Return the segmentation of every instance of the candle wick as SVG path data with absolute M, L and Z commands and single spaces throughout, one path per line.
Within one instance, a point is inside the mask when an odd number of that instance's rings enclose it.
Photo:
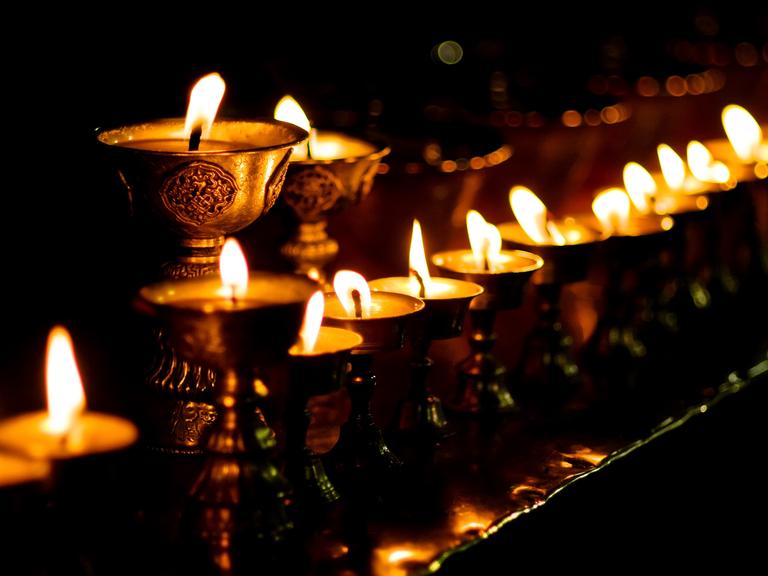
M 312 151 L 317 133 L 315 128 L 310 127 L 309 131 L 309 135 L 306 143 L 307 155 L 307 159 L 311 160 L 313 156 Z
M 198 151 L 200 144 L 202 135 L 202 131 L 203 127 L 202 123 L 198 123 L 193 127 L 190 135 L 188 147 L 188 151 Z
M 422 277 L 416 269 L 410 268 L 410 274 L 415 277 L 419 285 L 419 291 L 418 296 L 422 299 L 426 297 L 426 289 L 424 281 Z
M 358 290 L 351 290 L 351 297 L 353 301 L 354 305 L 355 317 L 357 319 L 363 319 L 363 312 L 362 308 L 361 295 Z
M 230 297 L 231 302 L 233 305 L 236 304 L 237 300 L 237 288 L 236 284 L 232 283 L 231 285 L 230 283 L 230 288 L 231 292 Z

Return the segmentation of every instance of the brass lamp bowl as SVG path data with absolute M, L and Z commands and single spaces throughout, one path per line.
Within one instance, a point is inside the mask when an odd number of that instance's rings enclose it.
M 498 226 L 505 247 L 514 248 L 532 249 L 544 258 L 544 265 L 532 278 L 533 284 L 565 284 L 584 280 L 587 275 L 590 256 L 594 249 L 603 238 L 599 233 L 585 229 L 585 236 L 583 241 L 561 245 L 545 244 L 536 244 L 531 240 L 518 223 L 508 222 Z
M 314 268 L 321 272 L 324 266 L 335 257 L 339 249 L 337 240 L 329 237 L 326 231 L 327 220 L 330 215 L 358 203 L 370 192 L 381 159 L 390 153 L 389 147 L 360 140 L 340 133 L 319 131 L 315 142 L 320 146 L 331 144 L 339 148 L 334 152 L 340 158 L 292 160 L 289 164 L 282 199 L 292 210 L 300 222 L 295 236 L 281 248 L 282 254 L 294 263 L 298 272 L 305 273 Z
M 343 312 L 343 307 L 334 293 L 325 293 L 325 309 L 324 324 L 353 331 L 361 335 L 364 341 L 353 349 L 353 354 L 367 354 L 387 350 L 394 350 L 402 348 L 404 344 L 408 327 L 412 316 L 424 308 L 424 302 L 411 296 L 401 294 L 385 292 L 375 292 L 371 295 L 384 306 L 392 307 L 392 315 L 367 318 L 351 318 Z
M 233 304 L 225 298 L 200 297 L 201 294 L 214 294 L 221 285 L 221 278 L 211 277 L 158 283 L 141 289 L 137 303 L 139 309 L 158 317 L 166 329 L 170 341 L 181 357 L 223 370 L 238 369 L 268 362 L 284 356 L 295 341 L 303 318 L 305 303 L 317 287 L 315 283 L 304 277 L 259 272 L 258 276 L 249 280 L 247 293 Z
M 458 295 L 428 297 L 422 298 L 425 305 L 423 316 L 424 330 L 424 337 L 430 340 L 441 340 L 461 336 L 467 311 L 472 300 L 483 292 L 483 288 L 477 284 L 455 279 L 441 278 L 439 282 L 452 284 L 459 287 L 463 291 Z M 375 291 L 386 291 L 393 292 L 399 289 L 408 278 L 402 277 L 385 277 L 369 281 L 370 288 Z
M 481 272 L 467 271 L 467 263 L 473 258 L 468 250 L 455 250 L 435 253 L 432 257 L 432 262 L 436 265 L 443 275 L 475 283 L 483 288 L 484 292 L 472 300 L 470 310 L 494 309 L 498 310 L 516 308 L 521 306 L 524 288 L 533 273 L 542 268 L 544 260 L 536 254 L 520 250 L 504 251 L 501 255 L 507 255 L 515 263 L 501 272 Z
M 184 127 L 184 119 L 164 119 L 146 123 L 126 126 L 100 132 L 96 137 L 114 159 L 122 181 L 127 188 L 137 213 L 147 212 L 178 237 L 182 243 L 194 239 L 214 240 L 244 228 L 271 208 L 279 195 L 285 176 L 292 147 L 308 138 L 307 132 L 291 124 L 274 120 L 222 120 L 214 122 L 209 145 L 198 151 L 189 152 L 177 147 Z

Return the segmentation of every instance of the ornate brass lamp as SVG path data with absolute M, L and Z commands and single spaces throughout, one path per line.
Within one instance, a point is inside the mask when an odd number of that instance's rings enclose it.
M 246 227 L 272 207 L 281 191 L 293 146 L 304 141 L 309 134 L 295 125 L 270 119 L 212 121 L 219 102 L 215 102 L 208 126 L 196 150 L 189 150 L 190 130 L 183 119 L 159 120 L 102 131 L 96 138 L 114 163 L 120 179 L 128 191 L 133 214 L 149 223 L 152 228 L 167 234 L 171 258 L 160 266 L 157 277 L 170 279 L 198 277 L 215 271 L 224 236 Z M 150 445 L 175 452 L 199 452 L 200 437 L 216 416 L 210 404 L 216 375 L 210 367 L 191 364 L 177 357 L 165 339 L 159 335 L 157 359 L 148 374 L 148 386 L 159 393 L 158 415 L 153 415 L 144 435 Z
M 207 458 L 191 492 L 187 518 L 194 532 L 207 546 L 215 564 L 221 568 L 231 565 L 235 543 L 280 540 L 292 526 L 287 509 L 289 493 L 288 485 L 270 458 L 270 450 L 274 444 L 273 434 L 255 414 L 261 397 L 256 386 L 259 370 L 285 359 L 299 331 L 305 304 L 317 285 L 301 276 L 260 273 L 250 280 L 224 283 L 224 295 L 219 278 L 190 279 L 164 282 L 143 288 L 137 301 L 139 310 L 157 317 L 179 356 L 188 361 L 213 367 L 223 374 L 215 389 L 215 404 L 218 416 L 206 443 Z

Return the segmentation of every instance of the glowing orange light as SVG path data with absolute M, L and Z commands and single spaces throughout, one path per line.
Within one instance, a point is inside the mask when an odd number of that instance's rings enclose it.
M 687 146 L 687 162 L 690 170 L 694 177 L 703 182 L 724 183 L 728 182 L 730 178 L 730 171 L 724 163 L 714 160 L 709 150 L 700 142 L 694 140 L 689 142 Z
M 44 425 L 46 430 L 52 434 L 63 435 L 71 431 L 79 416 L 84 412 L 86 404 L 85 395 L 81 379 L 74 354 L 74 350 L 71 338 L 65 327 L 57 326 L 50 331 L 47 346 L 46 375 L 46 384 L 48 411 L 48 415 Z
M 222 287 L 221 294 L 232 299 L 240 298 L 244 297 L 247 291 L 249 274 L 246 260 L 242 250 L 238 242 L 233 238 L 228 238 L 223 246 L 220 258 L 219 266 L 222 283 Z
M 630 199 L 626 192 L 620 188 L 612 188 L 601 192 L 595 197 L 592 203 L 592 210 L 602 226 L 605 235 L 610 235 L 616 232 L 620 232 L 626 229 L 629 220 L 630 208 Z
M 513 212 L 522 229 L 532 240 L 538 244 L 548 244 L 550 241 L 550 236 L 547 229 L 547 209 L 545 205 L 534 192 L 527 188 L 522 186 L 514 186 L 509 193 L 509 202 Z
M 226 86 L 221 76 L 217 72 L 202 77 L 195 85 L 191 91 L 184 129 L 185 138 L 189 138 L 193 131 L 198 127 L 202 129 L 202 139 L 209 138 L 215 117 L 224 94 Z
M 499 261 L 502 243 L 499 231 L 495 226 L 485 221 L 481 214 L 474 210 L 470 210 L 466 216 L 467 227 L 470 244 L 476 264 L 479 268 L 486 268 L 492 271 Z
M 641 165 L 635 162 L 630 162 L 625 165 L 623 172 L 623 179 L 626 190 L 631 200 L 635 207 L 640 213 L 645 214 L 649 213 L 651 209 L 650 200 L 656 193 L 657 189 L 655 181 L 649 172 Z
M 409 255 L 409 269 L 418 274 L 424 286 L 425 296 L 428 296 L 433 289 L 433 285 L 429 271 L 426 259 L 421 227 L 420 222 L 415 218 L 413 224 Z M 417 279 L 412 276 L 411 280 L 414 292 L 418 293 L 420 287 Z
M 318 338 L 323 318 L 324 308 L 324 297 L 322 292 L 318 290 L 312 296 L 307 304 L 301 329 L 299 334 L 302 349 L 304 353 L 309 353 L 313 352 Z
M 289 95 L 284 95 L 279 101 L 274 110 L 274 117 L 275 119 L 291 123 L 309 132 L 311 128 L 309 120 L 301 107 L 295 99 Z
M 752 115 L 743 107 L 736 105 L 727 105 L 722 112 L 722 122 L 727 136 L 736 154 L 743 162 L 768 161 L 768 144 L 762 144 L 763 135 L 760 126 Z
M 276 106 L 274 112 L 275 119 L 291 123 L 305 130 L 309 133 L 309 140 L 307 144 L 301 144 L 294 146 L 293 151 L 294 158 L 303 159 L 307 158 L 308 154 L 315 153 L 317 149 L 316 133 L 312 128 L 309 120 L 299 103 L 291 95 L 285 95 L 280 100 Z
M 355 302 L 354 293 L 359 294 L 361 309 L 361 317 L 366 318 L 370 316 L 371 304 L 371 293 L 365 278 L 360 274 L 356 272 L 348 270 L 342 270 L 335 273 L 333 284 L 336 295 L 347 314 L 352 317 L 357 316 Z
M 661 144 L 657 146 L 657 152 L 662 173 L 668 187 L 674 191 L 680 191 L 684 189 L 686 169 L 684 161 L 671 147 L 665 144 Z

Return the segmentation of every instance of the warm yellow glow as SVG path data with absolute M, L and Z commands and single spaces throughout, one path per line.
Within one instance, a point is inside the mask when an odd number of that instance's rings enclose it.
M 276 106 L 274 112 L 275 119 L 291 123 L 309 132 L 311 129 L 310 121 L 297 101 L 291 95 L 285 95 L 280 100 Z
M 285 95 L 280 100 L 276 106 L 274 112 L 275 119 L 291 123 L 305 130 L 309 133 L 309 141 L 305 144 L 299 144 L 293 147 L 293 158 L 301 160 L 305 159 L 311 154 L 317 157 L 334 158 L 338 152 L 331 150 L 320 150 L 318 145 L 316 132 L 311 127 L 311 123 L 300 105 L 291 95 Z
M 350 317 L 357 317 L 353 295 L 354 291 L 359 294 L 361 309 L 361 313 L 360 317 L 365 318 L 370 317 L 371 303 L 371 293 L 365 278 L 360 274 L 356 272 L 348 270 L 340 270 L 335 274 L 333 282 L 334 290 L 339 300 L 346 312 Z
M 217 112 L 225 91 L 226 86 L 224 81 L 218 73 L 213 73 L 203 77 L 196 83 L 191 92 L 186 116 L 184 134 L 188 139 L 195 128 L 202 127 L 202 139 L 209 138 L 212 126 Z
M 674 219 L 670 216 L 664 216 L 661 221 L 661 226 L 663 230 L 667 231 L 671 229 L 673 229 L 672 228 L 674 224 Z
M 526 187 L 520 186 L 515 186 L 510 190 L 509 197 L 509 202 L 513 212 L 522 229 L 532 240 L 538 244 L 548 244 L 550 240 L 547 228 L 547 209 L 544 203 L 538 198 L 536 194 Z
M 313 352 L 318 338 L 324 312 L 324 296 L 322 291 L 317 290 L 309 300 L 306 307 L 303 322 L 299 333 L 301 346 L 304 353 L 309 353 Z
M 74 424 L 79 416 L 85 409 L 85 394 L 76 362 L 72 341 L 68 332 L 63 326 L 56 326 L 50 332 L 47 345 L 46 376 L 48 415 L 45 425 L 46 430 L 53 434 L 63 435 L 72 430 Z
M 687 162 L 690 170 L 694 177 L 703 182 L 726 183 L 730 178 L 730 172 L 728 168 L 724 163 L 714 160 L 709 150 L 701 142 L 693 140 L 689 142 L 687 146 Z
M 319 269 L 315 267 L 311 267 L 307 272 L 307 276 L 311 279 L 319 283 L 321 276 Z
M 620 188 L 612 188 L 600 192 L 594 199 L 592 203 L 592 208 L 593 212 L 598 219 L 606 235 L 610 235 L 616 232 L 620 232 L 626 228 L 629 219 L 630 207 L 630 199 L 626 192 Z
M 248 265 L 242 250 L 238 242 L 233 238 L 228 238 L 223 246 L 220 258 L 219 266 L 222 283 L 222 295 L 233 299 L 241 298 L 246 295 L 248 284 Z
M 419 275 L 424 286 L 425 296 L 428 296 L 433 289 L 431 277 L 428 268 L 420 223 L 416 218 L 413 223 L 409 255 L 409 267 L 412 275 L 411 282 L 414 290 L 417 294 L 420 288 L 418 280 L 413 275 L 413 271 Z
M 389 553 L 387 559 L 388 563 L 393 564 L 397 564 L 403 561 L 414 557 L 416 553 L 412 550 L 406 549 L 396 549 Z
M 669 146 L 665 144 L 660 144 L 657 148 L 657 152 L 662 173 L 665 180 L 669 188 L 674 191 L 682 190 L 685 184 L 685 164 L 682 158 Z
M 567 241 L 565 237 L 557 226 L 554 221 L 549 221 L 546 226 L 550 236 L 554 244 L 561 246 L 566 245 Z
M 467 227 L 470 244 L 476 264 L 479 268 L 487 269 L 493 272 L 494 266 L 499 262 L 502 242 L 499 230 L 493 225 L 485 221 L 481 214 L 474 210 L 470 210 L 466 216 Z
M 736 105 L 728 105 L 723 110 L 721 115 L 724 128 L 727 136 L 737 156 L 744 162 L 752 162 L 759 159 L 762 136 L 761 128 L 753 116 L 743 107 Z
M 649 172 L 641 165 L 635 162 L 630 162 L 625 165 L 623 172 L 623 181 L 628 195 L 635 207 L 640 213 L 645 214 L 649 213 L 651 209 L 650 200 L 656 193 L 657 189 L 655 181 Z

